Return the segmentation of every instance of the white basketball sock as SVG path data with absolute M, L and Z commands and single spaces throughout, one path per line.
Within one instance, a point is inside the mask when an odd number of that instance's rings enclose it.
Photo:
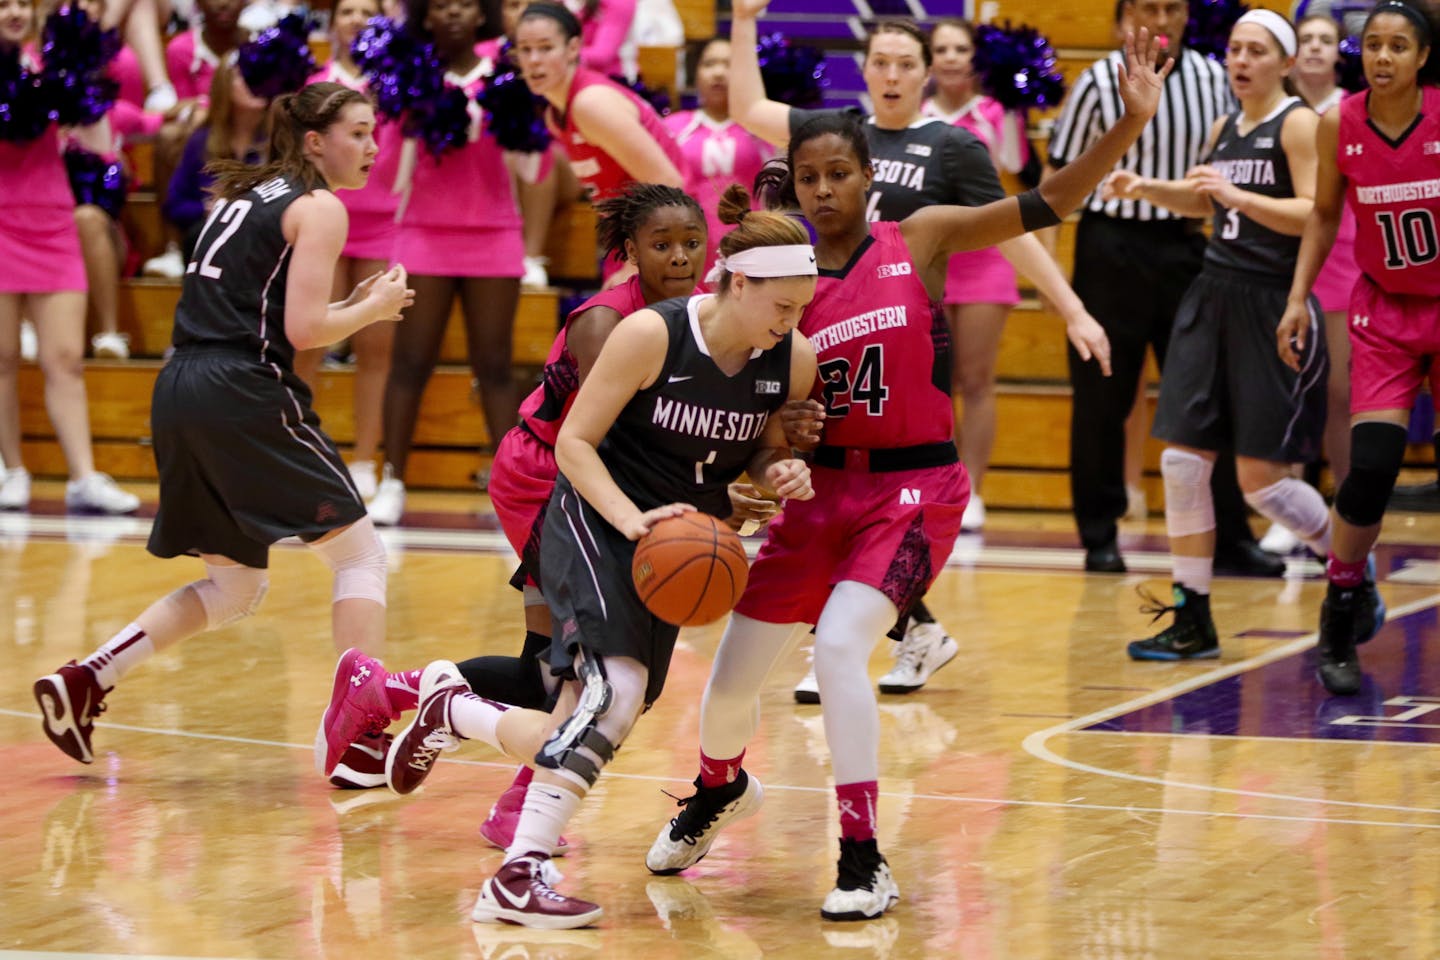
M 83 661 L 82 665 L 91 669 L 102 689 L 108 690 L 115 687 L 121 677 L 132 668 L 142 662 L 154 653 L 154 646 L 149 636 L 136 623 L 131 623 Z
M 1174 581 L 1199 594 L 1208 595 L 1211 591 L 1213 572 L 1213 556 L 1195 557 L 1172 555 L 1172 565 Z
M 511 845 L 506 849 L 505 862 L 533 853 L 549 854 L 554 848 L 563 830 L 580 806 L 583 796 L 563 787 L 537 780 L 531 782 L 527 789 L 525 799 Z
M 499 751 L 504 752 L 499 740 L 497 729 L 499 720 L 508 707 L 469 693 L 456 693 L 451 697 L 449 708 L 451 726 L 455 733 L 466 739 L 479 740 Z

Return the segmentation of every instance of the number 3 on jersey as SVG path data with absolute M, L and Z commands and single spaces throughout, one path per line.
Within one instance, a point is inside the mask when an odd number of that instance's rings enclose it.
M 215 207 L 200 234 L 202 241 L 216 220 L 225 224 L 225 228 L 206 250 L 203 259 L 192 259 L 186 270 L 186 274 L 198 271 L 200 276 L 211 279 L 219 279 L 222 274 L 222 268 L 214 266 L 212 262 L 225 243 L 236 233 L 252 206 L 251 200 L 240 199 L 232 202 L 220 201 Z
M 847 415 L 852 403 L 863 403 L 869 416 L 881 416 L 890 390 L 883 382 L 884 362 L 884 349 L 882 344 L 871 344 L 866 346 L 852 376 L 852 364 L 848 358 L 835 358 L 821 363 L 818 369 L 819 377 L 823 384 L 822 395 L 827 416 L 838 417 Z

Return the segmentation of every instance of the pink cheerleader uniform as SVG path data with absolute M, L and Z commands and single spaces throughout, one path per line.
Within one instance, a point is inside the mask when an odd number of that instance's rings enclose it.
M 399 166 L 401 138 L 398 128 L 392 123 L 381 120 L 374 130 L 379 152 L 365 186 L 357 190 L 342 190 L 337 193 L 349 215 L 348 235 L 342 254 L 349 258 L 390 262 L 396 231 L 396 217 L 400 200 L 393 190 Z M 336 61 L 332 61 L 310 79 L 311 83 L 329 81 L 363 92 L 367 89 L 365 78 L 351 73 Z
M 1342 312 L 1348 309 L 1351 294 L 1360 276 L 1360 271 L 1355 260 L 1356 220 L 1350 205 L 1345 204 L 1334 245 L 1311 290 L 1319 301 L 1324 312 Z M 1322 114 L 1339 104 L 1346 95 L 1344 91 L 1338 88 L 1328 97 L 1315 107 L 1316 112 Z
M 1014 269 L 997 248 L 991 247 L 952 255 L 949 262 L 943 302 L 948 305 L 983 303 L 1014 305 L 1020 300 Z M 1004 124 L 1008 122 L 1005 108 L 991 97 L 981 95 L 973 98 L 954 114 L 943 114 L 928 99 L 922 106 L 922 114 L 934 116 L 970 131 L 989 147 L 993 157 L 998 152 Z M 1019 161 L 1022 166 L 1029 147 L 1021 137 L 1022 153 Z
M 30 294 L 88 290 L 77 229 L 74 220 L 75 203 L 61 155 L 57 128 L 52 123 L 37 139 L 24 143 L 0 142 L 0 174 L 5 200 L 0 209 L 0 294 Z
M 146 91 L 142 73 L 137 57 L 129 46 L 122 46 L 114 59 L 109 64 L 108 75 L 119 84 L 118 99 L 143 108 L 146 95 Z
M 447 73 L 447 81 L 463 88 L 471 102 L 472 121 L 469 142 L 463 147 L 446 151 L 438 160 L 420 145 L 408 197 L 403 206 L 391 256 L 413 274 L 450 277 L 520 277 L 524 274 L 521 218 L 512 187 L 511 174 L 499 144 L 482 130 L 483 114 L 473 98 L 492 69 L 492 63 L 483 60 L 465 77 Z
M 682 170 L 686 178 L 684 190 L 698 201 L 705 214 L 708 231 L 706 261 L 701 276 L 707 276 L 717 257 L 719 240 L 732 228 L 720 222 L 717 211 L 720 197 L 728 186 L 737 182 L 749 189 L 759 171 L 775 153 L 769 144 L 750 133 L 733 120 L 716 121 L 699 109 L 671 114 L 663 120 L 679 145 L 686 162 Z
M 564 0 L 564 5 L 580 21 L 582 29 L 580 59 L 583 66 L 607 76 L 621 74 L 623 70 L 620 55 L 636 14 L 637 0 L 598 0 L 588 12 L 586 0 Z
M 177 35 L 166 45 L 167 71 L 179 100 L 198 99 L 208 101 L 210 86 L 219 63 L 219 56 L 208 48 L 203 39 L 200 28 L 196 27 Z
M 617 194 L 635 179 L 608 154 L 585 141 L 574 124 L 571 107 L 575 97 L 582 89 L 598 84 L 606 85 L 622 92 L 636 105 L 640 122 L 645 131 L 659 144 L 677 170 L 684 174 L 687 168 L 680 148 L 654 108 L 631 90 L 590 69 L 582 67 L 576 69 L 563 115 L 549 104 L 545 112 L 546 123 L 552 134 L 566 151 L 577 179 L 590 192 L 592 199 L 603 199 Z

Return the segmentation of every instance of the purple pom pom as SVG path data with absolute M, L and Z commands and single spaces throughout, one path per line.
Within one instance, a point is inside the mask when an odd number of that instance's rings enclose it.
M 1066 90 L 1065 81 L 1057 69 L 1055 51 L 1046 37 L 1029 26 L 1012 27 L 1008 20 L 1001 26 L 986 24 L 977 27 L 973 68 L 979 78 L 982 90 L 1007 109 L 1048 108 L 1058 105 Z
M 1360 38 L 1353 36 L 1345 36 L 1339 43 L 1340 58 L 1337 64 L 1337 82 L 1340 87 L 1349 92 L 1355 92 L 1368 88 L 1368 83 L 1364 74 Z
M 46 20 L 41 36 L 44 94 L 56 120 L 63 125 L 86 125 L 98 121 L 109 111 L 118 94 L 118 82 L 107 76 L 105 71 L 120 49 L 120 39 L 116 30 L 104 30 L 83 11 L 73 5 L 55 10 Z
M 486 130 L 503 149 L 521 152 L 541 152 L 548 147 L 551 137 L 543 119 L 544 100 L 531 93 L 520 72 L 509 59 L 507 45 L 502 47 L 496 70 L 477 94 L 476 99 L 486 114 Z
M 127 193 L 128 181 L 122 166 L 118 160 L 106 160 L 98 155 L 76 147 L 65 150 L 64 159 L 70 184 L 77 204 L 92 204 L 100 207 L 113 219 L 118 218 Z
M 1213 60 L 1223 61 L 1228 47 L 1230 33 L 1235 23 L 1249 8 L 1248 4 L 1234 0 L 1189 0 L 1190 17 L 1184 34 L 1186 46 Z
M 406 136 L 418 138 L 435 158 L 439 158 L 445 151 L 467 145 L 472 120 L 469 110 L 470 99 L 460 87 L 447 84 L 441 92 L 428 102 L 415 104 L 405 112 L 402 122 L 402 131 Z
M 793 44 L 779 32 L 759 38 L 757 52 L 764 88 L 768 99 L 803 109 L 817 108 L 823 104 L 823 89 L 827 84 L 823 54 L 819 49 L 811 46 Z
M 52 122 L 53 114 L 44 97 L 42 77 L 25 69 L 21 63 L 19 49 L 0 49 L 0 140 L 15 143 L 26 143 L 39 137 Z
M 444 88 L 443 69 L 430 47 L 421 43 L 401 25 L 382 17 L 372 18 L 352 44 L 352 54 L 358 67 L 367 77 L 370 92 L 381 114 L 391 119 L 399 118 L 409 106 L 438 97 Z
M 258 97 L 269 99 L 300 90 L 318 69 L 308 43 L 311 26 L 304 14 L 288 14 L 273 26 L 263 30 L 255 40 L 241 45 L 237 53 L 237 67 L 248 88 Z

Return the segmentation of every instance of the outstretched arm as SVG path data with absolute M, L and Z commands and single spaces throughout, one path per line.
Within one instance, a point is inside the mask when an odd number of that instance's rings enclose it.
M 769 0 L 734 0 L 732 5 L 731 56 L 729 79 L 729 105 L 732 118 L 748 131 L 781 149 L 788 144 L 790 133 L 789 127 L 790 107 L 766 97 L 756 49 L 758 41 L 758 17 Z

